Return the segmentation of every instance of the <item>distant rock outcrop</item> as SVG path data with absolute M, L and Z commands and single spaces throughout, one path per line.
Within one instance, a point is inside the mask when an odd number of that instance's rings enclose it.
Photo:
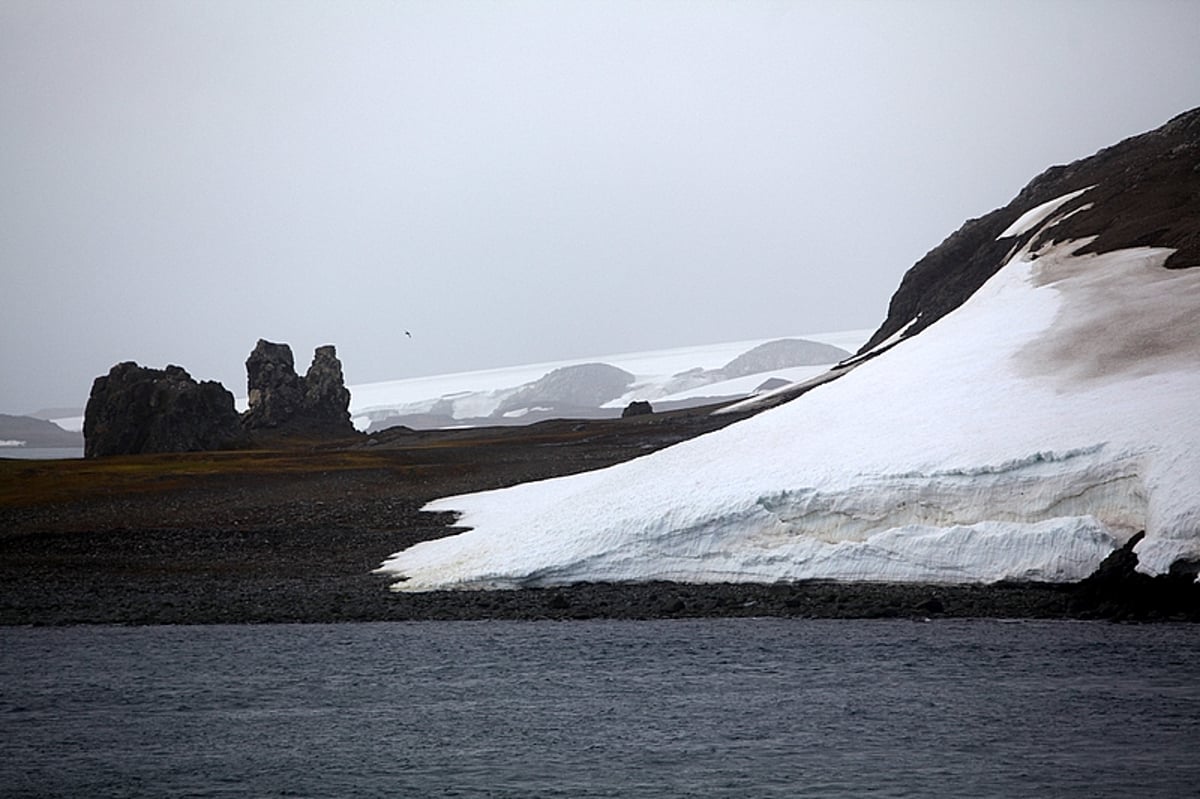
M 153 452 L 179 452 L 231 448 L 243 443 L 244 437 L 231 393 L 215 381 L 196 382 L 182 367 L 172 365 L 163 370 L 144 367 L 132 362 L 123 362 L 112 367 L 107 375 L 95 379 L 86 408 L 83 428 L 85 457 Z
M 318 346 L 306 375 L 302 378 L 295 372 L 292 352 L 289 345 L 260 340 L 246 361 L 249 408 L 241 421 L 247 430 L 271 430 L 322 435 L 350 435 L 355 433 L 349 414 L 350 393 L 345 386 L 342 368 L 333 345 Z
M 653 408 L 650 402 L 642 400 L 636 400 L 629 403 L 622 411 L 622 418 L 645 415 L 649 415 L 653 413 Z

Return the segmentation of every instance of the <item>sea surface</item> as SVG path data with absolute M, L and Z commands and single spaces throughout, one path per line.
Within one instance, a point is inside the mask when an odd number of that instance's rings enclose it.
M 0 458 L 40 460 L 45 459 L 70 459 L 83 457 L 83 446 L 77 447 L 60 447 L 50 448 L 28 447 L 6 447 L 0 448 Z
M 988 621 L 838 621 L 729 619 L 653 621 L 387 623 L 324 625 L 0 628 L 0 793 L 7 797 L 255 796 L 324 797 L 1180 797 L 1200 795 L 1200 626 Z

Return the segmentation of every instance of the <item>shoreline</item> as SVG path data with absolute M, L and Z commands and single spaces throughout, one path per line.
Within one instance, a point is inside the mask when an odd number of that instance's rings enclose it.
M 767 584 L 687 584 L 660 582 L 629 584 L 582 583 L 568 586 L 495 591 L 456 591 L 402 594 L 387 591 L 387 580 L 375 576 L 374 590 L 363 590 L 356 580 L 342 579 L 313 592 L 285 577 L 254 580 L 206 580 L 201 588 L 165 578 L 124 580 L 106 585 L 85 578 L 69 590 L 40 591 L 17 603 L 6 597 L 0 612 L 0 627 L 115 625 L 305 624 L 504 620 L 538 621 L 761 618 L 828 619 L 908 619 L 920 621 L 947 619 L 1063 620 L 1133 622 L 1200 622 L 1200 614 L 1177 603 L 1130 603 L 1087 595 L 1080 585 L 1022 583 L 953 585 L 819 582 Z
M 1133 553 L 1118 551 L 1086 582 L 1068 585 L 1032 583 L 960 584 L 858 583 L 819 581 L 774 584 L 586 583 L 563 587 L 489 591 L 392 592 L 393 577 L 371 573 L 386 557 L 415 543 L 456 533 L 454 514 L 421 511 L 431 499 L 601 468 L 724 426 L 735 419 L 698 410 L 610 420 L 570 420 L 516 427 L 420 432 L 397 430 L 339 442 L 289 442 L 275 449 L 136 456 L 60 461 L 0 460 L 0 625 L 310 623 L 490 619 L 609 619 L 775 617 L 814 618 L 1047 618 L 1200 622 L 1200 587 L 1185 575 L 1152 579 L 1133 572 Z

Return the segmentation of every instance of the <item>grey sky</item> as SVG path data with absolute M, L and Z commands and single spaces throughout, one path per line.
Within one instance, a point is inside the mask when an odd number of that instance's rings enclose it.
M 966 220 L 1006 203 L 1034 174 L 1151 128 L 1200 103 L 1200 2 L 323 2 L 64 2 L 0 0 L 0 413 L 85 403 L 92 379 L 123 359 L 158 367 L 173 363 L 244 394 L 244 359 L 260 337 L 291 343 L 303 372 L 316 345 L 335 343 L 351 383 L 631 350 L 875 326 L 904 270 Z

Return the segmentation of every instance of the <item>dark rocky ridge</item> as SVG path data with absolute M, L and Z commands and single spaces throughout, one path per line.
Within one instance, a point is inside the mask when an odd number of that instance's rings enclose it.
M 997 241 L 997 237 L 1026 211 L 1055 198 L 1091 186 L 1095 187 L 1061 207 L 1062 214 L 1090 203 L 1093 207 L 1053 226 L 1052 237 L 1061 241 L 1097 237 L 1080 251 L 1103 252 L 1130 247 L 1149 246 L 1176 249 L 1165 265 L 1171 269 L 1200 266 L 1200 107 L 1179 115 L 1156 130 L 1130 138 L 1071 164 L 1051 167 L 1032 180 L 1008 205 L 966 223 L 920 260 L 905 275 L 891 300 L 885 321 L 859 352 L 868 351 L 915 320 L 905 337 L 913 336 L 963 303 L 1001 267 L 1010 251 L 1038 233 Z

